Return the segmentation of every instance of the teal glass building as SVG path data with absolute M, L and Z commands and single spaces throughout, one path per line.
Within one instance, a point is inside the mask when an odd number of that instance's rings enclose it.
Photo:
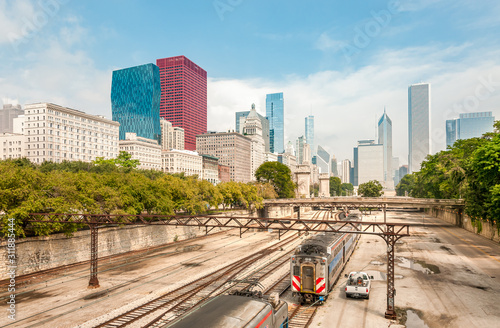
M 270 141 L 270 153 L 283 153 L 285 149 L 284 148 L 284 104 L 283 93 L 276 93 L 272 94 L 266 94 L 266 115 L 269 121 Z
M 119 134 L 119 139 L 124 141 L 126 132 L 132 132 L 141 137 L 156 140 L 160 143 L 161 137 L 160 114 L 161 87 L 160 82 L 160 74 L 158 66 L 151 64 L 147 64 L 114 71 L 113 70 L 112 79 L 111 98 L 112 106 L 112 120 L 120 123 Z
M 493 132 L 494 128 L 493 126 L 495 118 L 490 110 L 490 112 L 482 112 L 464 113 L 460 114 L 458 119 L 450 120 L 446 120 L 446 140 L 447 146 L 452 146 L 456 140 L 463 139 L 468 139 L 476 137 L 481 137 L 484 133 Z

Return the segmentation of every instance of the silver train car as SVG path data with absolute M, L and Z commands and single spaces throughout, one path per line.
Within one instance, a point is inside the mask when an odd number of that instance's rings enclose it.
M 288 306 L 286 302 L 280 300 L 278 294 L 272 295 L 266 299 L 250 292 L 238 292 L 231 295 L 226 295 L 215 297 L 211 299 L 196 309 L 189 312 L 171 325 L 167 325 L 167 327 L 176 328 L 193 328 L 197 327 L 210 328 L 267 328 L 288 328 Z
M 291 257 L 290 266 L 290 274 L 292 295 L 297 297 L 299 303 L 322 303 L 326 298 L 329 292 L 339 277 L 346 263 L 349 259 L 359 238 L 359 234 L 349 233 L 321 233 L 308 238 L 299 246 Z

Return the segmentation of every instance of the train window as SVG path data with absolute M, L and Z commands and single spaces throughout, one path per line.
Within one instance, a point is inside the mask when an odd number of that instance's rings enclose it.
M 293 271 L 293 275 L 298 276 L 300 275 L 300 267 L 298 266 L 294 266 Z

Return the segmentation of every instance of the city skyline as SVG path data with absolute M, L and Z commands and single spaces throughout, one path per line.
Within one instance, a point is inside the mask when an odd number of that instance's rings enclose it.
M 229 11 L 217 11 L 212 2 L 170 3 L 130 1 L 127 6 L 118 6 L 114 3 L 54 1 L 58 5 L 46 9 L 35 0 L 7 3 L 0 16 L 6 31 L 0 39 L 0 91 L 4 104 L 17 101 L 23 105 L 36 102 L 50 102 L 111 118 L 111 71 L 153 62 L 158 58 L 185 55 L 208 72 L 208 130 L 223 131 L 234 128 L 234 113 L 256 103 L 258 113 L 265 116 L 265 94 L 282 91 L 287 99 L 285 111 L 285 142 L 296 140 L 303 128 L 303 117 L 310 112 L 316 117 L 315 141 L 339 159 L 352 158 L 352 150 L 357 140 L 375 138 L 377 115 L 385 105 L 393 121 L 394 155 L 406 165 L 408 152 L 407 127 L 407 86 L 424 80 L 432 84 L 432 153 L 446 148 L 445 122 L 463 113 L 492 111 L 494 117 L 500 117 L 500 108 L 496 105 L 500 100 L 500 51 L 494 28 L 499 24 L 500 5 L 494 1 L 483 1 L 480 7 L 473 1 L 450 2 L 446 0 L 401 2 L 397 8 L 390 7 L 386 1 L 342 3 L 320 1 L 314 4 L 290 1 L 286 5 L 260 1 L 232 4 Z M 271 21 L 269 14 L 277 9 L 281 14 Z M 182 25 L 176 34 L 162 32 Z M 129 24 L 147 17 L 147 24 Z M 47 18 L 38 21 L 34 17 Z

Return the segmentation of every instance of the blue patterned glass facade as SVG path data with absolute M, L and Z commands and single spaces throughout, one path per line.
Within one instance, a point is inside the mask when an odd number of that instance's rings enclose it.
M 311 149 L 311 153 L 312 155 L 316 155 L 316 148 L 314 142 L 314 116 L 311 115 L 305 118 L 305 130 L 306 142 L 310 145 Z
M 125 139 L 125 133 L 130 132 L 136 133 L 138 136 L 159 141 L 160 143 L 161 137 L 160 114 L 160 99 L 161 94 L 160 75 L 159 68 L 153 63 L 134 67 L 113 71 L 112 80 L 111 96 L 112 108 L 112 120 L 120 123 L 119 136 L 120 141 Z
M 266 94 L 266 115 L 269 121 L 270 139 L 270 152 L 275 153 L 284 153 L 284 104 L 283 93 L 276 93 L 272 94 Z

